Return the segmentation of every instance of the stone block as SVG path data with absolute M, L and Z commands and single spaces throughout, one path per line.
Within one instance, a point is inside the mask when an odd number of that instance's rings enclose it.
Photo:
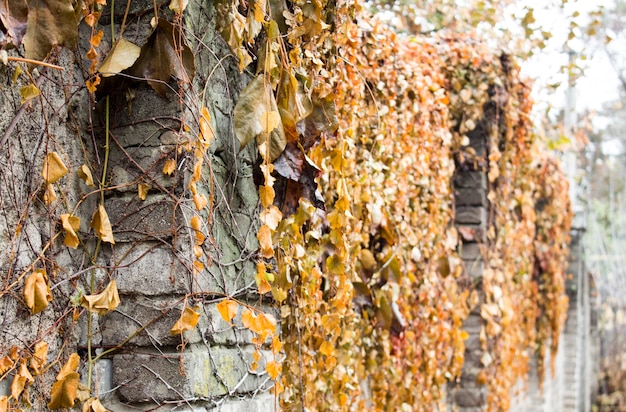
M 485 172 L 479 171 L 460 171 L 454 178 L 454 188 L 467 188 L 487 190 L 488 186 L 487 176 Z
M 161 238 L 167 238 L 172 237 L 177 227 L 181 227 L 180 214 L 174 211 L 176 206 L 172 200 L 162 195 L 153 195 L 142 201 L 136 197 L 128 197 L 110 198 L 105 201 L 105 205 L 112 227 L 116 242 L 125 242 L 137 240 L 144 240 L 148 237 Z
M 476 225 L 486 226 L 488 217 L 488 212 L 486 207 L 476 206 L 461 206 L 455 208 L 455 224 Z
M 181 315 L 182 305 L 180 298 L 172 297 L 151 297 L 135 295 L 120 295 L 121 302 L 117 310 L 101 317 L 99 321 L 103 346 L 115 346 L 120 344 L 140 329 L 146 327 L 128 342 L 140 346 L 153 346 L 158 347 L 179 345 L 181 341 L 181 336 L 170 336 L 169 331 Z M 199 342 L 201 338 L 196 328 L 185 333 L 185 342 Z
M 178 295 L 189 292 L 188 284 L 189 272 L 181 262 L 172 249 L 157 243 L 144 242 L 136 244 L 120 244 L 115 250 L 115 256 L 111 258 L 110 266 L 117 267 L 116 280 L 119 292 L 123 294 L 140 294 L 149 296 L 162 295 Z
M 474 262 L 482 259 L 481 247 L 484 247 L 484 245 L 479 243 L 462 243 L 459 247 L 459 252 L 461 256 L 464 261 L 470 261 Z M 484 264 L 483 266 L 483 272 L 484 270 Z
M 454 400 L 456 405 L 460 407 L 480 407 L 486 405 L 486 390 L 479 388 L 474 388 L 468 389 L 464 388 L 454 389 Z
M 463 260 L 463 273 L 467 276 L 471 277 L 473 279 L 481 278 L 484 273 L 485 269 L 485 264 L 481 255 L 476 258 L 471 260 Z M 463 248 L 471 244 L 463 244 Z M 478 245 L 477 243 L 473 245 Z
M 113 356 L 114 385 L 119 388 L 117 392 L 122 402 L 159 402 L 189 398 L 213 398 L 221 396 L 243 394 L 268 389 L 272 384 L 264 371 L 265 360 L 271 354 L 264 352 L 256 371 L 251 370 L 254 348 L 250 346 L 243 348 L 209 347 L 192 345 L 187 347 L 183 353 L 166 354 L 162 353 L 152 354 L 123 354 Z
M 487 196 L 487 190 L 480 188 L 458 188 L 454 190 L 454 194 L 455 204 L 457 207 L 462 206 L 481 206 L 485 207 L 488 205 Z

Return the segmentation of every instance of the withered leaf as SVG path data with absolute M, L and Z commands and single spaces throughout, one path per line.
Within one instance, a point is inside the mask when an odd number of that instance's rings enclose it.
M 274 170 L 284 177 L 296 181 L 298 181 L 301 177 L 305 161 L 305 155 L 301 148 L 294 142 L 288 142 L 282 154 L 274 161 Z
M 105 289 L 101 293 L 94 295 L 84 295 L 81 299 L 81 306 L 87 309 L 92 313 L 96 313 L 101 316 L 113 311 L 119 305 L 120 301 L 118 291 L 115 280 L 111 280 Z
M 182 334 L 184 332 L 195 328 L 199 320 L 200 314 L 198 307 L 191 308 L 186 305 L 181 315 L 181 316 L 173 326 L 170 331 L 170 335 L 174 336 Z
M 92 218 L 91 222 L 90 227 L 93 228 L 97 236 L 104 242 L 115 244 L 112 228 L 108 215 L 103 205 L 101 203 Z
M 42 370 L 43 366 L 45 366 L 47 361 L 48 343 L 44 341 L 39 341 L 35 346 L 34 353 L 30 359 L 30 364 L 31 368 L 36 375 L 40 374 Z
M 319 141 L 321 134 L 333 134 L 338 129 L 338 120 L 336 116 L 336 110 L 334 100 L 332 96 L 328 96 L 324 99 L 314 98 L 311 113 L 295 125 L 300 136 L 300 141 L 305 150 L 309 148 Z
M 54 183 L 64 176 L 68 173 L 68 169 L 63 162 L 60 156 L 57 152 L 51 152 L 47 154 L 44 160 L 42 175 L 43 178 L 46 183 Z
M 73 407 L 76 400 L 78 387 L 79 375 L 77 372 L 71 372 L 63 377 L 62 379 L 55 382 L 52 387 L 51 392 L 51 399 L 47 406 L 52 410 L 62 408 L 68 408 Z
M 178 14 L 182 13 L 184 11 L 188 4 L 188 0 L 171 0 L 169 7 L 169 9 L 173 11 Z
M 11 44 L 16 47 L 20 46 L 27 28 L 28 8 L 26 0 L 13 0 L 9 1 L 0 1 L 0 22 L 6 31 L 6 36 L 4 40 L 0 42 L 0 47 L 3 48 L 7 45 Z
M 54 45 L 59 45 L 69 48 L 73 48 L 77 44 L 78 32 L 77 27 L 79 22 L 78 17 L 75 11 L 72 0 L 31 0 L 28 4 L 29 9 L 27 23 L 27 28 L 23 40 L 27 58 L 38 60 L 43 60 L 48 54 Z
M 98 69 L 103 77 L 107 77 L 112 76 L 132 66 L 140 55 L 141 48 L 133 43 L 122 38 L 120 38 L 109 52 L 104 60 Z
M 216 305 L 219 312 L 221 316 L 225 321 L 230 323 L 235 316 L 238 305 L 237 302 L 230 299 L 226 299 Z
M 109 412 L 101 403 L 99 399 L 97 398 L 90 398 L 88 399 L 87 399 L 83 406 L 82 411 L 83 412 Z
M 30 384 L 34 382 L 34 379 L 28 370 L 28 369 L 24 360 L 20 365 L 19 370 L 17 371 L 11 384 L 11 397 L 16 400 L 17 400 L 24 390 L 26 383 Z
M 80 227 L 80 218 L 69 214 L 62 214 L 60 217 L 62 224 L 62 226 L 65 231 L 64 245 L 76 249 L 80 242 L 76 233 Z
M 95 186 L 91 172 L 88 166 L 84 164 L 80 166 L 80 167 L 77 171 L 77 176 L 87 184 L 88 186 L 93 187 Z
M 39 96 L 40 92 L 38 88 L 33 84 L 28 84 L 28 85 L 21 87 L 19 92 L 21 97 L 21 102 L 22 104 L 26 102 L 31 100 L 36 97 Z
M 155 29 L 141 49 L 140 56 L 128 71 L 131 75 L 149 80 L 148 84 L 160 95 L 164 97 L 168 88 L 166 84 L 172 76 L 188 83 L 193 79 L 195 71 L 194 57 L 190 48 L 186 45 L 183 37 L 179 30 L 168 21 L 160 18 Z
M 138 186 L 138 195 L 139 199 L 144 200 L 146 199 L 150 188 L 150 186 L 144 183 L 139 183 Z
M 43 269 L 39 269 L 30 274 L 25 280 L 24 295 L 25 302 L 33 315 L 39 313 L 47 307 L 52 298 L 45 270 Z
M 286 143 L 286 139 L 276 102 L 271 86 L 261 74 L 254 79 L 242 90 L 234 110 L 235 132 L 240 142 L 240 148 L 243 149 L 247 144 L 256 139 L 259 145 L 263 144 L 269 133 L 269 157 L 268 161 L 274 161 L 284 150 Z M 266 156 L 265 150 L 260 150 L 262 156 Z
M 76 353 L 72 353 L 67 362 L 63 366 L 57 375 L 55 380 L 61 380 L 69 374 L 77 371 L 80 363 L 80 356 Z

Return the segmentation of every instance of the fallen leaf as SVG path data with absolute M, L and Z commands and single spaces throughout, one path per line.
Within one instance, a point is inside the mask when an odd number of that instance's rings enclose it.
M 198 307 L 190 308 L 186 305 L 181 315 L 181 316 L 170 330 L 170 335 L 174 336 L 182 334 L 184 332 L 195 328 L 199 320 L 200 315 Z
M 62 214 L 60 217 L 62 224 L 62 226 L 65 231 L 64 245 L 76 249 L 80 243 L 76 231 L 78 231 L 80 227 L 80 218 L 69 214 Z
M 256 139 L 259 146 L 267 139 L 269 143 L 266 150 L 260 150 L 261 155 L 268 162 L 274 161 L 283 151 L 287 142 L 273 92 L 270 85 L 262 74 L 251 81 L 240 94 L 234 110 L 235 133 L 240 142 L 240 148 L 243 149 L 247 144 Z
M 95 186 L 91 172 L 88 166 L 84 164 L 80 166 L 80 167 L 77 171 L 77 176 L 82 180 L 90 187 L 95 187 Z
M 103 205 L 101 203 L 98 208 L 94 214 L 91 222 L 90 227 L 93 228 L 97 236 L 104 242 L 115 244 L 114 236 L 113 236 L 111 224 L 107 213 Z
M 184 37 L 176 27 L 166 20 L 159 18 L 155 29 L 141 49 L 140 56 L 128 70 L 128 74 L 147 80 L 149 85 L 160 95 L 164 97 L 168 89 L 167 84 L 172 76 L 181 80 L 185 83 L 189 83 L 193 79 L 195 71 L 195 65 L 193 53 L 184 41 Z
M 139 183 L 138 186 L 138 196 L 140 200 L 145 200 L 147 197 L 148 191 L 149 193 L 150 186 L 144 183 Z
M 48 343 L 44 341 L 40 341 L 35 345 L 34 352 L 30 359 L 30 366 L 34 373 L 36 375 L 40 374 L 47 361 Z
M 38 88 L 33 84 L 28 84 L 28 85 L 21 87 L 19 92 L 21 96 L 21 104 L 23 104 L 28 101 L 31 100 L 36 97 L 39 96 L 40 92 Z
M 69 408 L 73 407 L 76 400 L 79 380 L 79 374 L 75 372 L 71 372 L 63 377 L 62 379 L 56 381 L 53 385 L 51 391 L 51 399 L 47 406 L 52 410 L 62 408 Z
M 30 274 L 25 280 L 24 293 L 25 302 L 33 315 L 39 313 L 47 307 L 52 298 L 49 285 L 47 279 L 46 273 L 44 269 L 39 269 Z
M 119 39 L 107 55 L 98 69 L 103 77 L 109 77 L 119 73 L 124 70 L 132 66 L 138 58 L 142 48 L 123 38 L 119 38 Z
M 26 58 L 37 60 L 43 60 L 48 54 L 54 45 L 60 45 L 70 49 L 74 48 L 77 42 L 78 34 L 77 28 L 79 23 L 78 16 L 74 9 L 72 0 L 39 0 L 29 2 L 29 7 L 26 32 L 23 39 Z
M 43 169 L 41 174 L 43 178 L 46 183 L 54 183 L 67 174 L 68 170 L 61 158 L 57 152 L 50 152 L 44 159 Z
M 81 306 L 87 309 L 92 313 L 96 313 L 101 316 L 113 311 L 119 305 L 120 301 L 118 291 L 115 280 L 111 280 L 105 289 L 101 293 L 94 295 L 83 295 L 81 299 Z
M 238 306 L 237 302 L 230 299 L 227 299 L 222 301 L 216 305 L 219 312 L 221 316 L 225 321 L 230 323 L 236 315 L 236 311 Z

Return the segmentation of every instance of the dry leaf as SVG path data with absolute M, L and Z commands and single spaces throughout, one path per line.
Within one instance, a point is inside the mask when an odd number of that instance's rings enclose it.
M 56 192 L 54 187 L 53 184 L 49 183 L 46 185 L 46 189 L 44 193 L 43 198 L 45 204 L 48 205 L 52 204 L 57 198 Z
M 73 407 L 76 400 L 78 387 L 79 374 L 75 372 L 70 372 L 61 379 L 56 381 L 53 385 L 51 391 L 51 399 L 47 406 L 52 410 L 62 408 L 69 408 Z
M 80 356 L 76 353 L 72 353 L 67 362 L 63 366 L 57 375 L 55 380 L 62 380 L 65 376 L 69 374 L 77 371 L 80 363 Z
M 217 308 L 220 314 L 225 321 L 230 323 L 236 315 L 236 311 L 238 306 L 237 302 L 232 300 L 228 299 L 217 304 Z
M 196 208 L 199 211 L 206 207 L 208 203 L 208 201 L 205 195 L 203 194 L 197 194 L 193 196 L 193 200 Z
M 89 398 L 84 404 L 82 410 L 82 412 L 110 412 L 103 406 L 98 398 Z
M 4 356 L 4 357 L 0 359 L 0 375 L 5 375 L 3 374 L 9 370 L 9 369 L 13 367 L 13 360 L 8 356 Z
M 149 191 L 150 187 L 149 185 L 143 183 L 139 183 L 138 186 L 138 195 L 139 199 L 144 200 L 147 198 L 147 195 Z
M 0 396 L 0 412 L 7 412 L 8 410 L 9 401 L 9 397 L 5 396 Z
M 54 45 L 60 45 L 71 49 L 75 47 L 78 36 L 78 32 L 77 28 L 79 21 L 71 0 L 40 0 L 38 1 L 29 1 L 29 10 L 28 14 L 27 29 L 23 41 L 26 53 L 26 58 L 37 60 L 43 60 L 48 54 Z
M 30 373 L 24 361 L 20 365 L 19 370 L 17 371 L 11 384 L 11 397 L 16 400 L 17 400 L 24 390 L 26 383 L 30 384 L 34 382 L 34 379 Z
M 248 308 L 244 310 L 242 316 L 242 320 L 243 326 L 254 332 L 258 334 L 275 334 L 276 328 L 276 321 L 273 315 L 260 312 L 256 314 L 250 309 Z
M 38 88 L 33 84 L 30 84 L 25 86 L 21 87 L 19 92 L 21 96 L 21 104 L 23 104 L 28 101 L 31 100 L 36 97 L 39 96 L 40 92 Z
M 276 230 L 282 218 L 282 214 L 277 207 L 272 205 L 268 208 L 262 211 L 260 215 L 261 221 L 265 224 L 272 230 Z
M 115 244 L 114 238 L 110 221 L 107 213 L 103 205 L 101 203 L 98 208 L 94 214 L 91 222 L 90 227 L 93 228 L 97 236 L 104 242 Z
M 200 141 L 204 149 L 208 148 L 210 144 L 214 137 L 214 133 L 210 121 L 210 115 L 207 107 L 203 106 L 200 113 L 199 127 L 200 131 Z
M 188 4 L 188 0 L 171 0 L 169 7 L 169 9 L 173 11 L 178 14 L 182 13 L 184 11 Z
M 198 312 L 199 308 L 198 307 L 190 308 L 186 306 L 185 307 L 181 315 L 181 316 L 170 330 L 170 335 L 174 336 L 182 334 L 184 332 L 195 328 L 199 320 L 200 313 Z
M 43 169 L 41 174 L 43 178 L 46 183 L 54 183 L 64 176 L 68 173 L 68 169 L 64 164 L 61 158 L 57 152 L 51 152 L 47 154 L 44 160 Z
M 257 238 L 259 242 L 262 256 L 268 258 L 274 256 L 272 236 L 272 231 L 268 225 L 264 224 L 260 228 L 257 234 Z
M 64 245 L 76 249 L 80 242 L 77 236 L 76 231 L 78 231 L 80 227 L 80 218 L 69 214 L 62 214 L 60 217 L 62 224 L 62 226 L 65 231 Z
M 10 43 L 17 48 L 21 45 L 23 37 L 27 29 L 28 7 L 26 0 L 12 0 L 10 1 L 4 1 L 0 2 L 0 23 L 6 31 L 6 38 L 0 39 L 0 48 L 5 49 L 5 46 Z
M 39 269 L 30 274 L 25 280 L 24 293 L 25 302 L 33 315 L 39 313 L 47 307 L 52 298 L 49 285 L 47 279 L 46 273 L 44 269 Z
M 266 370 L 268 374 L 271 379 L 275 380 L 281 372 L 282 370 L 282 365 L 273 360 L 266 363 Z
M 39 341 L 35 346 L 34 353 L 30 359 L 30 364 L 31 368 L 36 375 L 40 374 L 42 368 L 46 365 L 48 349 L 48 343 L 44 341 Z
M 266 208 L 274 202 L 275 195 L 275 191 L 273 187 L 269 186 L 261 185 L 263 186 L 259 186 L 259 196 L 263 207 Z
M 119 39 L 110 51 L 98 69 L 103 77 L 109 77 L 119 73 L 124 70 L 132 66 L 140 55 L 141 48 L 133 43 L 122 38 Z
M 82 180 L 90 187 L 95 187 L 95 186 L 91 172 L 88 166 L 84 164 L 80 166 L 80 167 L 77 171 L 77 173 L 78 177 Z
M 96 295 L 84 295 L 81 299 L 81 306 L 87 309 L 92 313 L 96 313 L 101 316 L 113 311 L 119 305 L 120 301 L 115 280 L 111 280 L 105 289 L 100 293 Z
M 165 161 L 162 172 L 164 174 L 170 176 L 175 172 L 176 168 L 176 160 L 171 158 L 170 158 Z

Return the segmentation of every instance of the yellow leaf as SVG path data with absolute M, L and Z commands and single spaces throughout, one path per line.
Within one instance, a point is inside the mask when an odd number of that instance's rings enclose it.
M 274 202 L 275 194 L 274 188 L 270 186 L 262 185 L 263 186 L 259 186 L 259 196 L 263 207 L 266 208 Z
M 115 241 L 113 236 L 111 224 L 107 213 L 103 205 L 101 203 L 98 208 L 94 214 L 91 222 L 90 227 L 93 228 L 97 236 L 104 242 L 115 244 Z
M 216 305 L 219 312 L 222 317 L 225 321 L 230 323 L 236 315 L 236 311 L 238 306 L 237 302 L 232 300 L 228 299 L 224 300 Z
M 280 210 L 275 206 L 273 205 L 266 209 L 261 212 L 260 217 L 261 221 L 268 226 L 272 230 L 276 230 L 282 218 L 282 214 Z
M 269 282 L 271 280 L 272 282 L 274 277 L 272 273 L 267 273 L 265 264 L 262 261 L 257 264 L 257 273 L 255 278 L 258 289 L 258 293 L 262 295 L 271 291 L 271 286 Z
M 281 372 L 282 370 L 282 365 L 278 363 L 275 361 L 268 361 L 266 365 L 266 370 L 268 374 L 271 379 L 276 379 Z
M 77 393 L 77 399 L 81 402 L 83 402 L 87 401 L 90 397 L 90 389 L 86 386 L 79 382 Z M 83 409 L 84 411 L 84 407 L 83 405 Z
M 275 334 L 276 328 L 276 321 L 273 315 L 260 312 L 256 314 L 250 309 L 245 309 L 242 315 L 242 320 L 243 326 L 247 328 L 253 332 L 259 334 L 259 335 L 263 334 L 266 336 L 269 334 Z
M 171 0 L 169 7 L 169 9 L 173 11 L 178 14 L 182 13 L 186 7 L 188 3 L 188 0 Z
M 38 313 L 45 309 L 50 301 L 52 301 L 52 297 L 50 291 L 45 270 L 40 269 L 35 271 L 27 277 L 25 281 L 24 292 L 25 303 L 33 315 Z
M 52 204 L 56 199 L 57 197 L 53 184 L 49 183 L 46 185 L 46 189 L 44 193 L 43 199 L 45 204 L 48 205 Z
M 199 211 L 203 209 L 208 204 L 208 200 L 204 194 L 197 194 L 193 196 L 193 200 L 196 208 Z
M 4 356 L 4 357 L 0 359 L 0 375 L 2 375 L 10 369 L 13 365 L 13 360 L 8 356 Z
M 265 112 L 261 116 L 261 124 L 265 133 L 269 134 L 281 124 L 281 118 L 279 112 L 274 110 Z
M 287 292 L 283 289 L 279 287 L 273 287 L 271 291 L 272 295 L 274 299 L 275 300 L 280 303 L 284 301 L 287 297 Z
M 272 257 L 274 253 L 272 245 L 272 231 L 267 224 L 260 227 L 260 228 L 257 234 L 257 238 L 259 241 L 262 256 L 267 258 Z
M 101 403 L 99 399 L 95 398 L 89 398 L 84 404 L 82 410 L 82 412 L 109 412 Z
M 63 366 L 57 375 L 56 378 L 57 381 L 62 379 L 69 374 L 77 371 L 80 363 L 80 356 L 76 353 L 72 353 L 67 362 Z
M 34 379 L 28 370 L 25 362 L 22 362 L 19 369 L 16 373 L 12 382 L 11 387 L 11 397 L 16 400 L 17 400 L 24 390 L 26 384 L 34 382 Z
M 202 223 L 201 219 L 198 215 L 194 215 L 191 219 L 190 224 L 191 222 L 191 227 L 196 231 L 201 231 L 202 227 Z
M 334 353 L 334 348 L 332 344 L 327 341 L 324 341 L 321 345 L 319 350 L 321 351 L 319 352 L 326 356 L 332 356 Z
M 138 195 L 139 199 L 144 200 L 147 198 L 148 190 L 149 192 L 150 186 L 148 185 L 143 183 L 139 183 L 138 186 Z
M 175 172 L 177 164 L 176 165 L 176 160 L 171 158 L 168 158 L 165 162 L 162 172 L 164 174 L 170 176 Z
M 6 396 L 0 396 L 0 412 L 7 412 L 8 410 L 9 398 Z
M 36 375 L 40 374 L 43 367 L 46 363 L 47 359 L 48 343 L 44 341 L 40 341 L 35 345 L 35 349 L 34 353 L 30 359 L 30 364 L 31 368 Z
M 62 226 L 65 231 L 64 245 L 76 249 L 79 244 L 79 240 L 77 236 L 76 232 L 80 227 L 80 218 L 69 214 L 62 214 L 60 217 L 62 224 Z
M 141 48 L 138 46 L 128 41 L 123 38 L 119 38 L 117 42 L 107 55 L 98 70 L 102 75 L 104 77 L 112 76 L 132 66 L 140 55 Z
M 101 316 L 104 315 L 113 310 L 119 305 L 120 301 L 115 280 L 111 280 L 105 289 L 100 293 L 96 295 L 84 295 L 81 299 L 81 306 L 87 309 L 92 313 L 96 313 Z
M 71 372 L 53 384 L 51 391 L 51 399 L 47 406 L 52 410 L 62 408 L 68 408 L 73 407 L 77 396 L 79 374 L 75 372 Z
M 214 133 L 210 123 L 210 115 L 208 111 L 207 107 L 203 106 L 201 110 L 199 123 L 200 133 L 200 141 L 204 149 L 208 148 L 214 137 Z M 176 1 L 178 0 L 171 0 Z
M 95 186 L 91 172 L 88 166 L 84 164 L 83 163 L 77 171 L 77 173 L 78 177 L 86 183 L 89 187 L 93 187 Z
M 40 93 L 39 89 L 33 84 L 29 84 L 29 85 L 21 87 L 20 89 L 21 101 L 22 104 L 38 96 Z
M 47 154 L 44 160 L 43 168 L 42 172 L 42 176 L 46 183 L 54 183 L 67 174 L 68 170 L 57 152 L 51 152 Z
M 179 335 L 186 331 L 190 330 L 196 327 L 199 320 L 200 315 L 198 307 L 190 308 L 186 306 L 181 315 L 181 316 L 170 330 L 170 336 Z

